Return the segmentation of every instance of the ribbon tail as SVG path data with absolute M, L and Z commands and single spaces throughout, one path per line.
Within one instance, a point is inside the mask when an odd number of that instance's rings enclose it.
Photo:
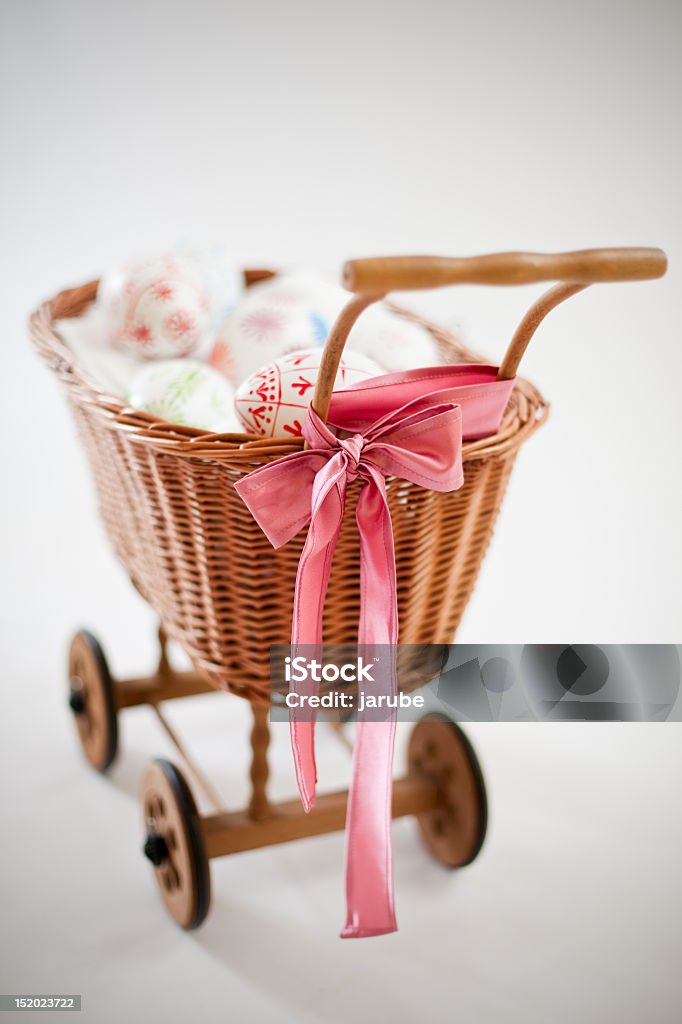
M 388 720 L 384 709 L 381 720 L 372 720 L 366 710 L 358 720 L 346 820 L 346 891 L 347 917 L 341 938 L 361 938 L 389 933 L 397 930 L 394 902 L 391 833 L 392 811 L 392 769 L 397 710 L 390 708 Z M 361 559 L 361 602 L 359 642 L 363 647 L 381 645 L 379 668 L 381 679 L 380 692 L 393 696 L 397 693 L 396 660 L 398 625 L 395 560 L 392 526 L 383 476 L 368 466 L 369 478 L 361 490 L 357 506 Z
M 295 589 L 291 640 L 292 657 L 296 657 L 301 646 L 313 646 L 320 649 L 321 654 L 324 603 L 334 554 L 343 519 L 345 500 L 345 466 L 333 459 L 318 473 L 313 487 L 311 520 L 298 568 Z M 305 812 L 314 807 L 317 776 L 315 757 L 315 713 L 307 704 L 303 707 L 293 707 L 290 711 L 290 732 L 297 783 Z M 319 687 L 311 678 L 299 688 L 292 679 L 289 691 L 300 696 L 316 694 Z M 308 649 L 306 661 L 312 654 Z

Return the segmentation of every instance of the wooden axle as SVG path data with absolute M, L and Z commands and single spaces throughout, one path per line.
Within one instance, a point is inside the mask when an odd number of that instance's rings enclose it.
M 119 709 L 146 704 L 155 704 L 161 701 L 170 700 L 216 691 L 195 671 L 178 671 L 170 670 L 144 677 L 113 681 L 114 705 Z
M 207 857 L 213 858 L 341 830 L 345 827 L 347 798 L 347 790 L 318 796 L 314 809 L 308 813 L 304 811 L 299 798 L 269 806 L 269 817 L 254 821 L 248 811 L 224 812 L 202 818 L 200 823 Z M 439 789 L 433 781 L 415 776 L 407 776 L 394 782 L 392 812 L 394 818 L 420 814 L 431 811 L 438 807 L 442 799 Z

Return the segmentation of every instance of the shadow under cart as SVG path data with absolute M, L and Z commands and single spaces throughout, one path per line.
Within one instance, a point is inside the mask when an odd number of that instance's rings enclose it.
M 145 832 L 143 852 L 151 864 L 162 901 L 173 920 L 184 929 L 196 929 L 207 917 L 211 901 L 210 859 L 344 829 L 346 814 L 347 790 L 320 795 L 312 812 L 305 813 L 299 799 L 275 803 L 267 795 L 269 730 L 268 706 L 252 703 L 253 723 L 251 732 L 250 795 L 247 807 L 237 812 L 224 809 L 212 785 L 190 757 L 159 706 L 166 701 L 216 691 L 195 671 L 176 671 L 168 659 L 166 634 L 159 629 L 160 657 L 154 674 L 132 679 L 114 679 L 99 641 L 84 629 L 72 638 L 69 659 L 69 699 L 84 755 L 93 768 L 104 774 L 118 755 L 118 715 L 124 709 L 140 705 L 150 705 L 180 755 L 194 783 L 215 808 L 214 814 L 200 815 L 187 776 L 171 761 L 159 758 L 150 763 L 143 777 L 141 794 Z M 415 816 L 428 850 L 437 861 L 449 868 L 461 868 L 474 860 L 483 845 L 487 824 L 486 787 L 476 753 L 461 728 L 445 716 L 428 714 L 414 726 L 409 740 L 407 774 L 393 783 L 392 817 Z

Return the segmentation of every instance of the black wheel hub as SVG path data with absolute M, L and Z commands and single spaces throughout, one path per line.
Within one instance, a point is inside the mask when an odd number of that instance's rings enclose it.
M 84 714 L 86 709 L 84 693 L 81 688 L 72 687 L 70 691 L 68 703 L 71 710 L 75 715 L 79 715 Z
M 150 831 L 147 835 L 143 850 L 144 854 L 147 858 L 155 867 L 159 867 L 168 857 L 168 848 L 164 837 L 154 831 Z

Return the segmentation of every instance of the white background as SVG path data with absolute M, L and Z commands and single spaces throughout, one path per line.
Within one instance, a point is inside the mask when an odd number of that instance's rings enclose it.
M 66 644 L 74 627 L 88 623 L 103 639 L 115 672 L 136 674 L 152 666 L 154 622 L 111 555 L 97 517 L 90 479 L 57 385 L 29 349 L 24 318 L 37 301 L 124 258 L 188 240 L 226 243 L 243 263 L 297 263 L 337 270 L 344 258 L 364 254 L 427 252 L 459 255 L 513 248 L 556 250 L 602 245 L 661 245 L 672 265 L 663 282 L 595 287 L 552 314 L 534 341 L 523 370 L 553 403 L 551 418 L 520 455 L 495 538 L 458 638 L 470 642 L 670 643 L 680 640 L 679 297 L 681 143 L 679 121 L 681 17 L 678 3 L 507 4 L 453 2 L 308 4 L 4 2 L 2 6 L 2 449 L 2 709 L 0 721 L 0 991 L 83 992 L 83 1021 L 190 1021 L 215 1021 L 364 1020 L 495 1022 L 672 1022 L 682 1015 L 679 860 L 682 853 L 680 729 L 674 725 L 470 727 L 491 789 L 491 832 L 479 861 L 454 879 L 428 860 L 409 821 L 394 828 L 400 933 L 373 941 L 342 943 L 342 836 L 327 837 L 215 862 L 213 914 L 201 932 L 181 935 L 164 915 L 139 848 L 141 833 L 136 793 L 143 764 L 168 748 L 146 708 L 124 714 L 124 755 L 107 781 L 82 765 L 64 705 Z M 244 797 L 248 706 L 218 694 L 169 711 L 232 807 Z M 537 291 L 470 289 L 409 298 L 447 324 L 461 323 L 473 348 L 498 359 L 516 322 Z M 324 789 L 346 784 L 347 756 L 331 735 L 321 741 L 320 778 Z M 285 735 L 274 743 L 275 794 L 291 794 L 294 785 Z

